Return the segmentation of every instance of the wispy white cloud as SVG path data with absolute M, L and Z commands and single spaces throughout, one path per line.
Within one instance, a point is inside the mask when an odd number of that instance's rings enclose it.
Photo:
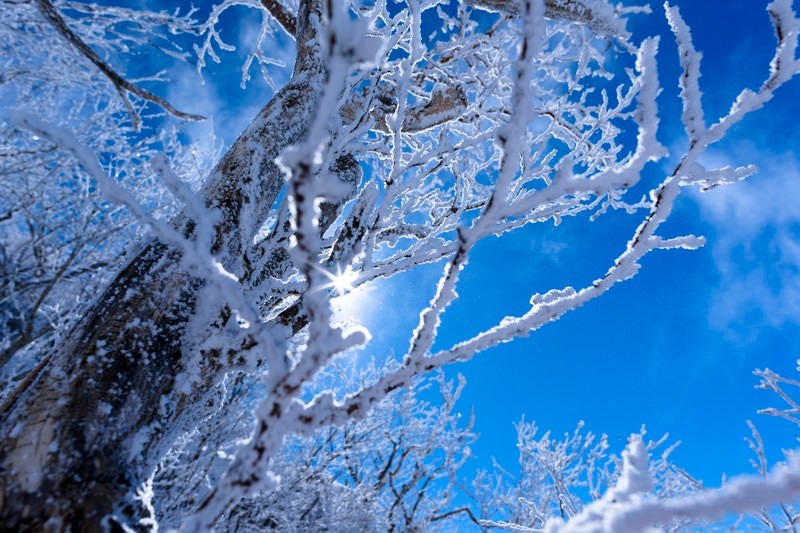
M 172 68 L 167 98 L 177 108 L 205 116 L 207 120 L 203 121 L 189 122 L 184 129 L 193 143 L 199 143 L 201 151 L 213 154 L 216 148 L 213 133 L 215 112 L 221 107 L 221 103 L 213 85 L 202 81 L 196 70 L 189 66 L 178 64 Z
M 761 327 L 778 327 L 788 324 L 800 324 L 800 159 L 793 153 L 772 154 L 756 148 L 751 144 L 741 142 L 735 146 L 735 161 L 756 162 L 760 169 L 759 173 L 742 183 L 695 196 L 703 218 L 713 226 L 715 235 L 710 244 L 720 283 L 715 290 L 709 317 L 711 324 L 740 338 L 753 336 Z M 717 153 L 709 156 L 704 162 L 707 167 L 730 164 L 725 154 Z
M 255 9 L 251 6 L 235 5 L 222 15 L 216 28 L 226 43 L 233 46 L 233 50 L 221 50 L 214 46 L 214 50 L 223 60 L 217 63 L 206 56 L 205 66 L 199 74 L 192 65 L 176 63 L 169 66 L 170 80 L 168 95 L 169 101 L 178 108 L 207 116 L 209 120 L 187 125 L 186 132 L 193 141 L 205 144 L 208 149 L 217 149 L 217 141 L 229 146 L 236 137 L 250 122 L 257 113 L 271 98 L 276 90 L 288 82 L 292 68 L 294 45 L 292 39 L 259 9 Z M 262 57 L 272 85 L 264 78 L 256 57 Z M 242 87 L 243 71 L 249 58 L 253 59 L 246 72 L 250 75 L 246 85 Z

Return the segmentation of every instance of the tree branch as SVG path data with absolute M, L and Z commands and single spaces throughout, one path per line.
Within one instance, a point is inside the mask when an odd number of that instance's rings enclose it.
M 297 21 L 295 16 L 278 0 L 261 0 L 262 5 L 270 14 L 290 35 L 296 36 Z
M 471 521 L 477 525 L 482 527 L 486 527 L 486 524 L 482 521 L 476 518 L 472 511 L 467 507 L 463 507 L 439 514 L 431 517 L 431 522 L 434 522 L 448 518 L 457 514 L 464 513 L 468 516 Z
M 134 127 L 138 132 L 141 125 L 141 119 L 133 108 L 127 93 L 131 93 L 145 100 L 155 103 L 174 116 L 192 120 L 205 120 L 205 116 L 178 111 L 171 104 L 161 97 L 139 87 L 125 79 L 109 65 L 101 59 L 95 51 L 72 30 L 68 26 L 63 18 L 50 0 L 36 0 L 36 4 L 47 21 L 73 46 L 99 69 L 112 83 L 122 99 L 132 119 Z
M 617 19 L 617 10 L 608 4 L 599 2 L 591 3 L 584 0 L 545 0 L 545 17 L 554 20 L 564 20 L 580 24 L 584 24 L 595 30 L 605 34 L 617 34 L 624 33 L 624 24 L 620 25 Z M 467 4 L 481 9 L 503 13 L 515 17 L 520 15 L 520 8 L 517 0 L 466 0 Z

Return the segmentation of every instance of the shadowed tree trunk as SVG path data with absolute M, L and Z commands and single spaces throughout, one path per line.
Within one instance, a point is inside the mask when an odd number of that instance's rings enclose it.
M 163 435 L 180 422 L 186 408 L 203 395 L 203 385 L 211 387 L 214 370 L 222 364 L 220 351 L 204 350 L 200 375 L 209 378 L 189 391 L 175 383 L 185 366 L 184 335 L 205 282 L 187 271 L 181 263 L 182 250 L 154 239 L 119 274 L 62 346 L 46 357 L 45 364 L 3 406 L 2 432 L 8 436 L 0 449 L 0 521 L 4 530 L 100 531 L 112 525 L 114 514 L 126 521 L 140 513 L 125 496 L 149 474 L 148 453 L 156 450 Z M 313 19 L 324 20 L 319 0 L 304 0 L 298 18 L 298 55 L 292 81 L 267 104 L 216 166 L 203 189 L 207 206 L 218 213 L 211 251 L 226 270 L 243 280 L 257 277 L 258 249 L 250 245 L 258 228 L 246 227 L 246 220 L 265 220 L 264 214 L 273 207 L 285 180 L 274 161 L 284 148 L 303 139 L 311 123 L 325 74 L 316 33 L 319 29 Z M 340 158 L 338 169 L 352 187 L 357 164 L 352 158 Z M 206 326 L 224 328 L 231 315 L 223 307 L 217 311 L 218 322 Z M 182 223 L 184 235 L 194 239 L 195 221 Z

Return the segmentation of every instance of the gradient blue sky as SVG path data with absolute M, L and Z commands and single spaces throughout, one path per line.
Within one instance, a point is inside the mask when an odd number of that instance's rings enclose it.
M 652 438 L 667 432 L 682 443 L 673 459 L 709 485 L 718 485 L 722 473 L 750 472 L 746 419 L 757 421 L 771 458 L 779 458 L 781 448 L 795 447 L 797 429 L 786 422 L 756 415 L 756 410 L 781 403 L 774 394 L 752 388 L 757 382 L 752 369 L 768 367 L 792 377 L 800 349 L 800 187 L 795 146 L 800 136 L 798 82 L 784 88 L 770 106 L 734 129 L 730 139 L 714 148 L 705 161 L 735 165 L 756 163 L 762 170 L 747 183 L 684 198 L 665 234 L 692 232 L 707 235 L 710 244 L 698 251 L 661 251 L 646 257 L 640 275 L 525 339 L 497 348 L 456 369 L 469 379 L 463 402 L 474 407 L 481 440 L 474 450 L 482 458 L 492 454 L 510 467 L 515 457 L 513 422 L 523 416 L 556 433 L 568 432 L 582 419 L 588 430 L 606 434 L 621 448 L 629 434 L 645 423 Z M 636 222 L 625 216 L 611 216 L 589 225 L 582 219 L 566 221 L 560 228 L 538 227 L 527 233 L 486 243 L 464 276 L 463 300 L 448 313 L 453 331 L 472 328 L 473 321 L 497 319 L 504 301 L 514 302 L 520 310 L 531 291 L 573 283 L 580 287 L 603 273 L 622 248 L 619 240 Z M 725 112 L 742 87 L 757 88 L 767 74 L 775 40 L 765 9 L 766 1 L 748 0 L 732 1 L 690 0 L 676 3 L 693 31 L 695 45 L 704 55 L 701 84 L 709 123 Z M 677 97 L 678 57 L 659 2 L 652 2 L 653 15 L 635 17 L 631 26 L 637 39 L 653 33 L 662 35 L 660 53 L 662 143 L 671 149 L 671 157 L 648 170 L 656 177 L 671 171 L 684 145 Z M 496 261 L 500 254 L 510 254 L 516 261 Z
M 683 197 L 664 234 L 688 232 L 706 235 L 710 242 L 700 251 L 660 251 L 645 258 L 641 273 L 601 298 L 524 338 L 480 354 L 470 362 L 447 369 L 449 374 L 463 373 L 469 381 L 460 404 L 465 413 L 474 408 L 479 439 L 474 466 L 489 466 L 492 455 L 512 471 L 516 464 L 514 423 L 523 416 L 558 434 L 570 431 L 583 419 L 589 431 L 608 434 L 617 452 L 644 423 L 653 439 L 666 432 L 683 443 L 674 454 L 675 461 L 710 486 L 718 485 L 722 473 L 750 472 L 746 419 L 754 419 L 764 437 L 770 458 L 781 458 L 780 448 L 795 447 L 797 429 L 788 423 L 756 414 L 757 409 L 780 404 L 775 394 L 754 389 L 753 368 L 769 367 L 793 378 L 800 347 L 800 160 L 794 148 L 800 138 L 798 80 L 781 90 L 769 106 L 732 130 L 730 138 L 714 147 L 705 162 L 738 165 L 756 163 L 762 170 L 745 184 Z M 582 286 L 606 272 L 641 218 L 612 214 L 589 224 L 585 218 L 566 220 L 561 226 L 543 225 L 479 245 L 461 280 L 461 299 L 446 312 L 440 342 L 443 346 L 526 309 L 531 294 L 566 285 Z M 766 76 L 775 41 L 763 0 L 676 0 L 693 33 L 695 45 L 704 54 L 701 83 L 708 122 L 718 119 L 743 87 L 757 88 Z M 375 335 L 367 351 L 379 357 L 391 350 L 403 352 L 422 305 L 431 298 L 441 265 L 434 265 L 411 277 L 401 277 L 359 297 L 357 313 Z M 229 144 L 262 104 L 265 88 L 254 71 L 254 82 L 242 91 L 236 70 L 215 78 L 213 72 L 199 88 L 190 73 L 179 77 L 169 96 L 191 111 L 213 113 L 215 132 Z M 686 144 L 680 123 L 677 53 L 660 2 L 651 2 L 653 14 L 633 16 L 630 26 L 638 43 L 646 35 L 661 34 L 659 62 L 662 87 L 660 141 L 671 150 L 670 158 L 647 168 L 654 180 L 671 171 Z M 228 24 L 239 26 L 231 41 L 245 44 L 254 34 L 254 26 L 232 17 Z

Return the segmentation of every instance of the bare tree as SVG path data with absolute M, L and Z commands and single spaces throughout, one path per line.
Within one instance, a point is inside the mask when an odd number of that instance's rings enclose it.
M 345 426 L 365 418 L 375 406 L 422 375 L 533 331 L 636 274 L 640 259 L 652 250 L 700 247 L 702 238 L 659 234 L 678 194 L 690 187 L 710 189 L 751 175 L 752 167 L 704 169 L 697 158 L 746 114 L 759 108 L 796 72 L 797 23 L 788 0 L 769 4 L 779 43 L 769 77 L 758 91 L 743 90 L 728 114 L 711 126 L 704 122 L 699 89 L 699 57 L 676 8 L 667 9 L 681 52 L 683 120 L 690 145 L 673 172 L 654 184 L 642 181 L 644 166 L 666 154 L 658 139 L 656 38 L 633 44 L 624 25 L 632 9 L 615 8 L 603 0 L 470 1 L 448 6 L 442 0 L 412 0 L 402 3 L 300 0 L 295 7 L 278 1 L 228 0 L 213 8 L 205 24 L 197 26 L 180 17 L 162 16 L 166 30 L 199 36 L 199 63 L 225 45 L 219 30 L 221 13 L 241 4 L 262 15 L 260 41 L 282 28 L 295 39 L 296 55 L 291 76 L 210 171 L 196 195 L 176 174 L 177 161 L 154 155 L 147 159 L 152 171 L 184 207 L 169 223 L 112 177 L 87 142 L 75 138 L 70 123 L 55 124 L 40 113 L 14 111 L 8 118 L 36 150 L 64 152 L 97 186 L 106 200 L 123 207 L 152 232 L 63 339 L 41 349 L 29 373 L 5 394 L 0 452 L 0 516 L 7 528 L 97 531 L 124 525 L 147 528 L 157 519 L 142 492 L 164 460 L 180 449 L 192 458 L 187 467 L 205 469 L 246 413 L 252 413 L 251 433 L 183 524 L 187 532 L 223 527 L 243 501 L 280 490 L 280 455 L 287 437 L 310 437 L 323 428 Z M 563 287 L 531 295 L 529 310 L 448 347 L 433 349 L 443 312 L 456 298 L 459 279 L 477 242 L 527 226 L 578 215 L 597 217 L 610 210 L 625 210 L 641 221 L 612 264 L 600 267 L 595 281 L 582 288 Z M 336 324 L 329 304 L 338 292 L 435 262 L 443 272 L 402 357 L 371 380 L 340 396 L 317 382 L 336 358 L 366 343 L 366 332 Z M 186 117 L 161 98 L 127 80 L 90 46 L 96 26 L 81 25 L 93 7 L 40 0 L 9 5 L 50 25 L 49 37 L 75 52 L 89 71 L 104 78 L 135 129 L 140 123 L 134 101 Z M 407 511 L 402 489 L 396 488 L 398 513 Z M 643 452 L 634 444 L 629 455 L 639 462 Z M 258 50 L 247 61 L 268 62 Z M 78 10 L 71 25 L 63 13 Z M 429 20 L 438 30 L 422 30 Z

